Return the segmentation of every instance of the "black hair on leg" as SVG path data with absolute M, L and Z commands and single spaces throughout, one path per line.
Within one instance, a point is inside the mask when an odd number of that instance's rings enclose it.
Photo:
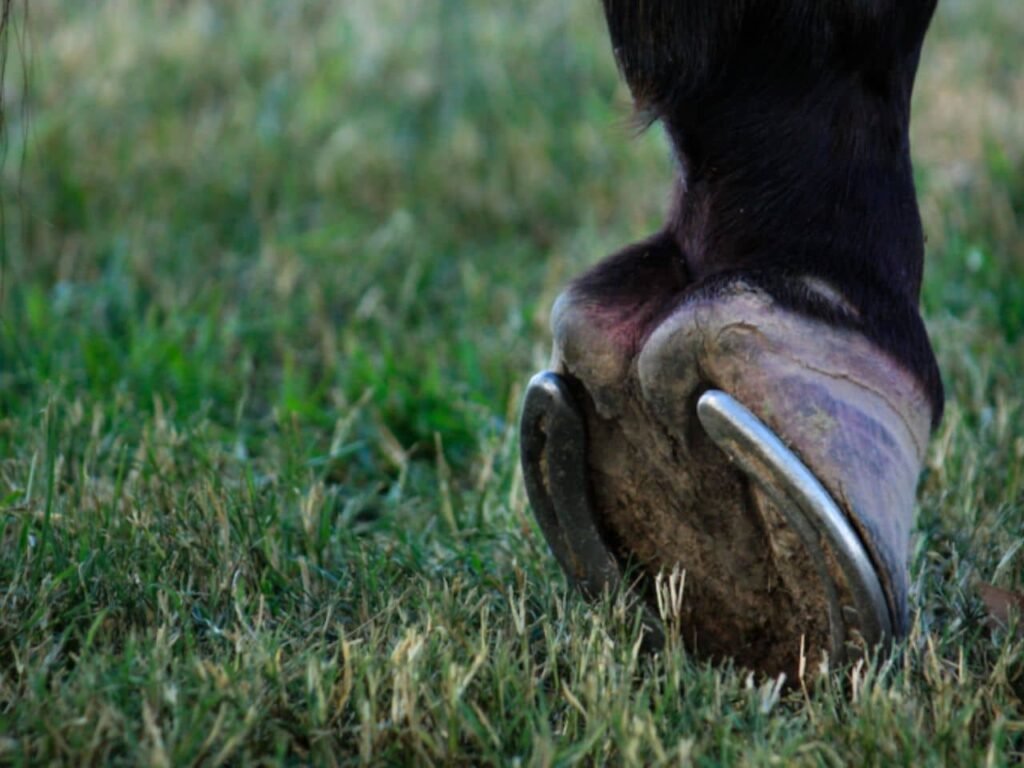
M 940 420 L 944 395 L 938 368 L 918 309 L 923 267 L 924 241 L 913 182 L 909 142 L 910 98 L 923 40 L 937 0 L 603 0 L 616 58 L 644 120 L 663 123 L 681 167 L 677 191 L 664 234 L 612 257 L 576 283 L 580 291 L 607 283 L 601 272 L 614 269 L 619 282 L 635 250 L 670 253 L 665 237 L 673 240 L 683 263 L 676 271 L 694 283 L 688 290 L 710 290 L 735 278 L 757 283 L 783 305 L 833 323 L 854 326 L 914 374 L 931 399 L 935 424 Z M 808 290 L 807 285 L 822 285 L 825 293 Z

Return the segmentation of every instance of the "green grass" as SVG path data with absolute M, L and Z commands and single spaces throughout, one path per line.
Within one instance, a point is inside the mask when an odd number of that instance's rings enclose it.
M 3 180 L 7 235 L 0 320 L 0 764 L 215 763 L 700 764 L 1007 764 L 1024 756 L 1024 641 L 989 628 L 971 585 L 978 579 L 1019 590 L 1024 572 L 1024 126 L 1020 0 L 945 0 L 926 50 L 917 97 L 914 142 L 929 249 L 924 305 L 951 397 L 923 480 L 913 561 L 914 631 L 890 661 L 845 671 L 810 669 L 797 690 L 687 657 L 676 642 L 656 658 L 638 654 L 636 618 L 619 602 L 589 608 L 569 592 L 530 515 L 517 469 L 516 412 L 525 380 L 547 360 L 547 311 L 565 280 L 602 255 L 657 226 L 671 172 L 658 131 L 632 138 L 626 94 L 617 79 L 596 3 L 370 0 L 31 1 L 26 48 L 13 51 L 6 83 L 9 142 Z M 27 93 L 18 62 L 29 61 Z

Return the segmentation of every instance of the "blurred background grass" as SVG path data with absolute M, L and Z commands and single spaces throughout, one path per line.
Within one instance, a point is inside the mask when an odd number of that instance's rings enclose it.
M 529 518 L 515 469 L 514 421 L 523 383 L 546 362 L 548 309 L 564 282 L 599 257 L 659 226 L 672 169 L 658 129 L 635 137 L 596 3 L 460 0 L 109 0 L 93 3 L 33 0 L 22 7 L 5 83 L 9 143 L 2 181 L 6 231 L 0 328 L 0 759 L 168 759 L 354 756 L 539 762 L 659 757 L 655 743 L 721 761 L 752 738 L 764 752 L 832 759 L 814 746 L 827 734 L 844 760 L 868 747 L 873 729 L 921 730 L 876 748 L 884 758 L 933 749 L 935 759 L 964 759 L 1021 748 L 1021 648 L 1009 635 L 988 636 L 968 585 L 978 577 L 1012 588 L 1024 584 L 1024 407 L 1019 383 L 1024 377 L 1024 20 L 1018 0 L 944 0 L 925 51 L 915 103 L 914 147 L 928 249 L 923 305 L 951 398 L 924 478 L 914 570 L 921 610 L 903 679 L 908 705 L 892 710 L 886 687 L 865 713 L 826 685 L 809 706 L 747 721 L 719 697 L 715 716 L 737 716 L 735 738 L 692 732 L 707 702 L 675 702 L 675 716 L 651 719 L 652 701 L 671 700 L 671 662 L 637 688 L 629 679 L 629 623 L 565 608 L 563 584 Z M 619 674 L 591 699 L 621 691 L 604 718 L 572 715 L 589 694 L 583 672 L 554 687 L 546 676 L 559 653 L 579 668 L 589 632 L 626 633 L 608 667 Z M 480 642 L 491 654 L 461 703 L 444 718 L 426 704 L 454 671 L 472 668 Z M 525 630 L 510 608 L 509 586 L 530 597 L 533 647 L 514 664 L 480 622 L 516 640 Z M 687 685 L 748 695 L 742 674 L 687 663 Z M 416 685 L 406 679 L 415 637 L 434 650 Z M 413 728 L 401 693 L 423 696 L 424 721 Z M 914 666 L 938 665 L 934 680 Z
M 460 452 L 469 448 L 480 425 L 474 403 L 503 413 L 524 373 L 537 363 L 532 345 L 544 334 L 544 315 L 558 286 L 581 265 L 622 239 L 621 228 L 650 229 L 660 212 L 667 174 L 655 136 L 640 145 L 648 174 L 639 174 L 625 128 L 628 112 L 600 37 L 599 16 L 588 6 L 544 11 L 521 1 L 497 10 L 477 3 L 247 3 L 111 3 L 85 8 L 69 3 L 33 3 L 31 121 L 12 125 L 11 157 L 31 135 L 31 159 L 8 164 L 8 193 L 26 236 L 7 263 L 8 317 L 28 317 L 17 343 L 35 349 L 29 379 L 57 379 L 108 397 L 117 386 L 146 405 L 156 391 L 189 414 L 205 406 L 229 423 L 245 390 L 257 411 L 278 405 L 312 419 L 329 418 L 336 398 L 357 399 L 365 392 L 404 446 L 426 441 L 442 430 Z
M 21 387 L 3 387 L 3 397 L 22 396 L 43 378 L 108 397 L 119 388 L 147 406 L 157 392 L 187 414 L 212 408 L 220 422 L 231 422 L 244 392 L 257 412 L 278 405 L 313 419 L 329 417 L 332 398 L 358 399 L 365 390 L 404 446 L 427 441 L 440 429 L 468 449 L 479 426 L 472 404 L 503 412 L 524 372 L 537 364 L 549 301 L 567 277 L 619 244 L 657 227 L 667 196 L 668 162 L 658 131 L 631 141 L 628 102 L 609 57 L 599 13 L 586 2 L 547 10 L 521 0 L 497 9 L 475 2 L 391 3 L 103 3 L 86 6 L 44 0 L 31 5 L 31 89 L 22 102 L 17 75 L 8 79 L 11 133 L 5 188 L 12 237 L 6 268 L 5 356 L 31 349 L 31 365 L 4 367 Z M 1022 82 L 1016 61 L 1023 35 L 1012 2 L 945 3 L 929 45 L 919 88 L 914 136 L 930 250 L 924 306 L 930 318 L 975 320 L 1013 342 L 1024 328 L 1021 219 Z

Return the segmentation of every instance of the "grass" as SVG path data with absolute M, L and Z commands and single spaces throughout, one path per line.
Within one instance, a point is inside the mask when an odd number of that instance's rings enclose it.
M 796 689 L 688 657 L 674 642 L 658 657 L 639 655 L 637 618 L 615 600 L 590 609 L 570 594 L 530 515 L 517 469 L 516 414 L 524 381 L 547 359 L 547 312 L 561 285 L 590 262 L 657 225 L 667 195 L 668 163 L 658 131 L 634 139 L 596 4 L 469 0 L 231 1 L 32 0 L 23 47 L 13 52 L 6 84 L 9 143 L 3 181 L 7 234 L 0 313 L 0 764 L 198 763 L 723 764 L 1007 765 L 1024 757 L 1024 640 L 988 626 L 971 584 L 980 579 L 1014 590 L 1024 585 L 1024 227 L 1023 20 L 1015 0 L 945 0 L 925 52 L 913 135 L 929 249 L 924 305 L 951 398 L 922 482 L 913 564 L 914 630 L 892 659 L 846 670 L 812 668 Z

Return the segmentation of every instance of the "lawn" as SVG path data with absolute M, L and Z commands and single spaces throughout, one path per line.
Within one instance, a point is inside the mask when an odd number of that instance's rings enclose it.
M 671 167 L 658 129 L 636 136 L 595 1 L 375 0 L 34 0 L 18 6 L 5 81 L 7 139 L 1 189 L 5 242 L 0 310 L 0 764 L 613 764 L 1004 765 L 1024 758 L 1024 633 L 989 627 L 976 584 L 1024 589 L 1024 19 L 1019 0 L 944 0 L 925 50 L 915 102 L 914 150 L 928 249 L 923 307 L 945 377 L 949 402 L 922 480 L 912 561 L 913 632 L 889 660 L 842 670 L 813 664 L 795 687 L 689 657 L 672 638 L 659 656 L 640 654 L 638 618 L 620 600 L 589 607 L 570 593 L 530 514 L 519 473 L 516 417 L 525 381 L 548 359 L 548 308 L 564 283 L 598 258 L 659 225 Z

